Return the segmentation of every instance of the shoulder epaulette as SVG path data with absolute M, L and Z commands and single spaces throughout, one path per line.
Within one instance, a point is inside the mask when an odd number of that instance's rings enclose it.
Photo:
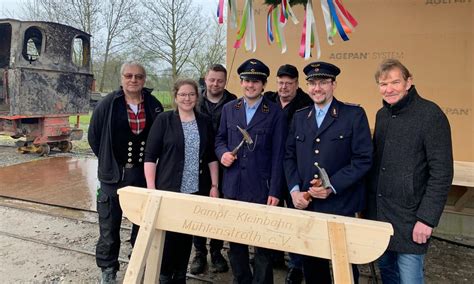
M 308 106 L 301 108 L 295 111 L 298 112 L 302 111 L 311 107 L 314 107 L 312 106 Z
M 360 105 L 361 104 L 357 104 L 348 102 L 342 102 L 346 105 L 351 106 L 355 106 L 359 107 Z

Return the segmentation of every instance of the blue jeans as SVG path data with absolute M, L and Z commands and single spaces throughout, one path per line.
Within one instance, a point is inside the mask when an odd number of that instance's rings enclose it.
M 385 284 L 424 284 L 424 275 L 423 271 L 425 255 L 409 254 L 399 253 L 391 251 L 386 251 L 378 260 L 378 266 L 381 274 L 382 282 Z

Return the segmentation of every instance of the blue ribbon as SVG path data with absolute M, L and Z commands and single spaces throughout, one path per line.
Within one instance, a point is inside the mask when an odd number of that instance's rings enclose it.
M 345 41 L 349 40 L 349 39 L 344 30 L 338 18 L 336 11 L 336 9 L 332 0 L 327 0 L 331 15 L 334 21 L 338 31 L 342 39 Z

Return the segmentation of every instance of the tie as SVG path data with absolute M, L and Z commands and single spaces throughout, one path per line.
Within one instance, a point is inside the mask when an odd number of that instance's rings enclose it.
M 318 128 L 320 127 L 324 117 L 323 112 L 323 110 L 318 110 L 317 116 L 316 117 Z

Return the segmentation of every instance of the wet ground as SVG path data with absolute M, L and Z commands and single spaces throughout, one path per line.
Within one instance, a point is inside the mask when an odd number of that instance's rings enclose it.
M 35 154 L 22 155 L 17 153 L 13 147 L 0 146 L 0 197 L 0 238 L 0 254 L 3 263 L 0 267 L 0 279 L 5 283 L 14 283 L 35 281 L 53 283 L 97 283 L 100 274 L 95 264 L 94 255 L 94 248 L 98 235 L 97 216 L 95 212 L 95 192 L 97 187 L 96 172 L 96 160 L 88 154 L 60 154 L 52 153 L 51 157 L 38 158 Z M 426 259 L 426 271 L 427 283 L 474 283 L 474 249 L 434 239 Z M 216 274 L 208 270 L 203 274 L 189 279 L 188 283 L 231 283 L 232 273 Z M 130 233 L 130 224 L 124 219 L 121 235 L 123 241 L 120 256 L 122 270 L 119 275 L 119 279 L 123 279 L 123 274 L 127 265 L 130 246 L 127 240 Z M 284 269 L 274 269 L 275 283 L 283 283 L 286 272 Z M 370 283 L 368 266 L 361 266 L 362 274 L 361 283 Z

